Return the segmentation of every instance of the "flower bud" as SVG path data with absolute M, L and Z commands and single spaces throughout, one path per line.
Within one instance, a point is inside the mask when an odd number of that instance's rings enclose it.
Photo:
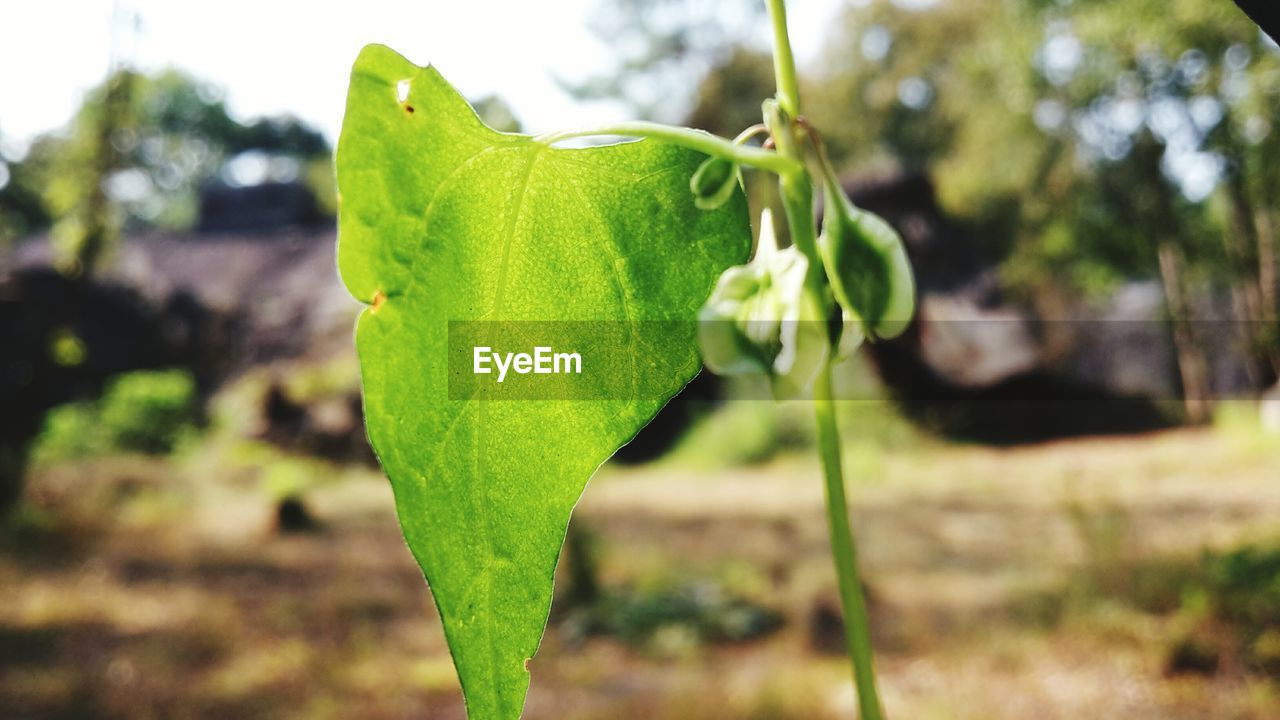
M 762 215 L 760 240 L 756 255 L 749 264 L 726 269 L 699 315 L 699 341 L 705 365 L 719 375 L 768 374 L 776 396 L 789 397 L 804 393 L 827 357 L 829 342 L 820 313 L 804 290 L 808 261 L 795 247 L 778 250 L 769 213 L 766 209 Z
M 878 216 L 855 207 L 833 179 L 828 179 L 822 236 L 819 245 L 826 273 L 834 295 L 840 306 L 860 319 L 865 336 L 887 338 L 899 335 L 909 325 L 915 306 L 915 289 L 913 275 L 902 241 L 894 229 Z

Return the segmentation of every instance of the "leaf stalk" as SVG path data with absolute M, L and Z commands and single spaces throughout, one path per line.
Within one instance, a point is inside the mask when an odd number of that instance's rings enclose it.
M 585 137 L 616 136 L 656 139 L 698 151 L 714 157 L 721 157 L 739 164 L 773 172 L 779 175 L 792 174 L 803 170 L 803 163 L 776 152 L 734 142 L 701 130 L 641 121 L 633 121 L 594 127 L 548 133 L 532 137 L 535 142 L 550 145 L 569 139 Z

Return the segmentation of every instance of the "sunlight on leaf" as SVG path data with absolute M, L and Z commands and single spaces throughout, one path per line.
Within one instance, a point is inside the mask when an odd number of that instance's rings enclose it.
M 741 192 L 716 211 L 699 210 L 689 190 L 690 178 L 706 156 L 649 140 L 580 149 L 551 148 L 524 136 L 498 133 L 484 126 L 459 94 L 432 67 L 419 68 L 384 46 L 365 47 L 354 66 L 336 162 L 340 195 L 339 268 L 348 290 L 367 304 L 356 326 L 369 437 L 394 487 L 397 509 L 406 539 L 432 588 L 472 719 L 517 718 L 529 683 L 527 663 L 537 650 L 551 603 L 553 572 L 571 512 L 591 474 L 699 371 L 695 317 L 722 270 L 745 259 L 752 241 Z M 590 346 L 589 321 L 629 325 L 628 396 L 597 395 L 608 399 L 484 401 L 450 396 L 447 358 L 449 321 L 579 321 L 582 346 Z

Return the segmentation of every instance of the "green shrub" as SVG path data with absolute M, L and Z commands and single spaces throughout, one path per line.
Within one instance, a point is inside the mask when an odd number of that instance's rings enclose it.
M 1210 610 L 1219 618 L 1239 625 L 1256 634 L 1265 629 L 1280 626 L 1280 548 L 1248 545 L 1225 553 L 1206 553 L 1202 560 L 1203 576 L 1200 583 L 1210 600 Z
M 99 422 L 111 448 L 153 454 L 163 454 L 172 450 L 180 436 L 195 421 L 196 403 L 194 382 L 189 373 L 179 370 L 128 373 L 118 377 L 110 383 L 99 404 Z
M 1240 659 L 1246 668 L 1280 680 L 1280 545 L 1274 543 L 1248 544 L 1226 550 L 1206 550 L 1198 557 L 1179 556 L 1131 561 L 1105 556 L 1095 557 L 1071 590 L 1054 594 L 1064 602 L 1096 604 L 1105 599 L 1117 599 L 1140 611 L 1172 618 L 1181 629 L 1172 636 L 1167 650 L 1167 667 L 1173 672 L 1214 673 L 1219 666 L 1219 655 L 1225 650 L 1229 656 Z M 1054 611 L 1052 619 L 1061 619 L 1063 607 Z
M 43 430 L 36 443 L 33 456 L 37 462 L 79 458 L 114 451 L 162 454 L 172 451 L 181 436 L 191 428 L 196 418 L 196 395 L 194 382 L 189 373 L 179 370 L 139 371 L 118 376 L 109 383 L 101 398 L 94 402 L 73 403 L 52 409 L 46 416 Z
M 96 454 L 104 450 L 101 433 L 98 432 L 97 413 L 94 403 L 70 403 L 53 408 L 46 414 L 42 431 L 36 442 L 32 455 L 36 462 L 78 458 Z

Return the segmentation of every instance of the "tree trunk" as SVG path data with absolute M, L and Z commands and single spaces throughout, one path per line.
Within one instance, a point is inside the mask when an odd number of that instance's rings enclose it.
M 1186 420 L 1191 423 L 1201 423 L 1208 419 L 1210 391 L 1206 359 L 1197 344 L 1190 320 L 1190 309 L 1185 295 L 1183 277 L 1185 229 L 1178 211 L 1177 192 L 1165 175 L 1161 165 L 1166 146 L 1147 133 L 1132 149 L 1132 158 L 1142 178 L 1136 185 L 1131 196 L 1144 235 L 1153 246 L 1172 332 L 1182 389 Z
M 1242 172 L 1237 169 L 1229 175 L 1226 187 L 1230 210 L 1230 225 L 1223 237 L 1230 273 L 1233 310 L 1241 330 L 1240 337 L 1246 350 L 1245 356 L 1250 381 L 1255 391 L 1261 391 L 1274 380 L 1273 354 L 1268 323 L 1266 283 L 1268 282 L 1261 229 Z
M 1260 304 L 1260 320 L 1266 346 L 1264 350 L 1268 357 L 1273 378 L 1280 378 L 1280 329 L 1277 325 L 1280 320 L 1280 304 L 1277 297 L 1280 290 L 1277 283 L 1276 230 L 1274 215 L 1268 208 L 1258 208 L 1255 214 L 1255 222 L 1257 242 L 1258 277 Z
M 1182 384 L 1184 405 L 1188 422 L 1201 423 L 1209 418 L 1209 390 L 1207 364 L 1197 344 L 1191 327 L 1189 313 L 1183 291 L 1181 254 L 1172 242 L 1165 240 L 1160 242 L 1157 251 L 1161 278 L 1171 323 L 1180 376 Z

